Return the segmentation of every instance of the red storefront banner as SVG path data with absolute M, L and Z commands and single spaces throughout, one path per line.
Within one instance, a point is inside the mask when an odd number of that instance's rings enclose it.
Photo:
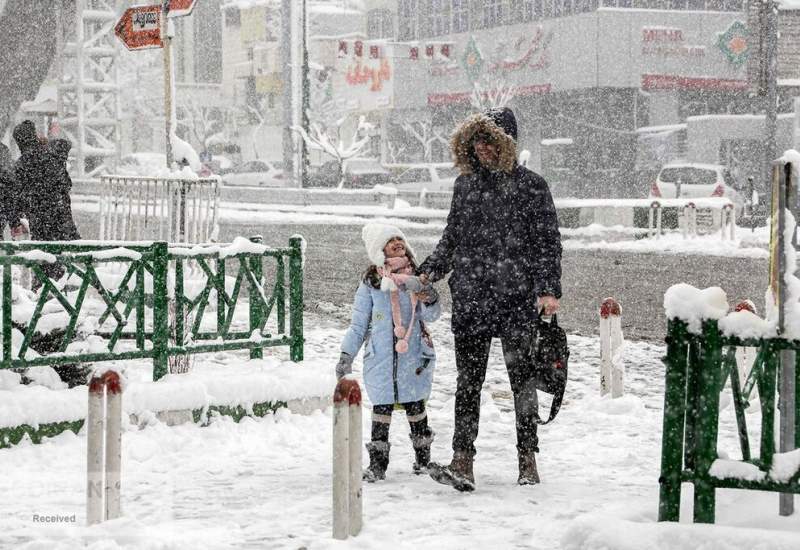
M 428 95 L 428 104 L 429 106 L 465 103 L 469 102 L 472 92 L 457 92 L 453 93 L 437 93 Z M 514 96 L 525 96 L 545 94 L 551 92 L 551 84 L 542 84 L 538 85 L 522 86 L 515 88 Z
M 686 77 L 670 75 L 642 74 L 641 90 L 698 90 L 702 89 L 715 90 L 747 90 L 749 86 L 746 80 L 695 77 Z

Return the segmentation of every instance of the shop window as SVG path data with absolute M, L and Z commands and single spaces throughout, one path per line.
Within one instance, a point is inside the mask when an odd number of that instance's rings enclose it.
M 394 34 L 394 30 L 391 11 L 386 9 L 376 9 L 367 13 L 367 34 L 369 39 L 391 38 Z
M 483 5 L 483 28 L 489 28 L 499 26 L 504 23 L 504 19 L 506 4 L 503 0 L 484 0 Z
M 469 29 L 469 0 L 451 0 L 452 30 L 454 33 L 467 32 Z
M 430 10 L 431 32 L 431 36 L 440 36 L 450 34 L 450 8 L 448 0 L 430 0 Z

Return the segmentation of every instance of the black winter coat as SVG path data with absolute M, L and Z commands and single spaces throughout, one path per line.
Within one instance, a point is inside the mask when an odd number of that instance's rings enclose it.
M 73 219 L 70 195 L 72 182 L 66 168 L 67 155 L 71 146 L 67 140 L 54 140 L 48 145 L 39 144 L 34 127 L 32 136 L 30 126 L 25 126 L 23 122 L 15 129 L 14 136 L 21 151 L 21 155 L 14 165 L 16 184 L 21 199 L 19 208 L 28 218 L 32 240 L 48 241 L 81 239 Z
M 419 272 L 428 274 L 433 282 L 452 272 L 449 282 L 452 297 L 452 330 L 458 334 L 489 333 L 494 336 L 502 336 L 526 329 L 537 318 L 536 301 L 539 296 L 550 295 L 561 298 L 561 244 L 555 207 L 546 181 L 540 176 L 516 164 L 513 155 L 507 157 L 512 165 L 508 170 L 490 171 L 475 165 L 470 159 L 471 167 L 457 179 L 445 230 L 433 253 L 420 265 Z

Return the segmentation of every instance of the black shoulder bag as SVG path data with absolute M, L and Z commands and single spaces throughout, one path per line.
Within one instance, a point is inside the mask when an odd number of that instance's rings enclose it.
M 533 327 L 531 338 L 530 358 L 534 376 L 534 382 L 537 389 L 553 395 L 548 421 L 544 421 L 537 415 L 537 424 L 546 424 L 552 421 L 559 411 L 565 391 L 568 375 L 568 365 L 569 351 L 565 332 L 557 323 L 557 316 L 553 314 L 549 322 L 542 319 L 541 313 Z

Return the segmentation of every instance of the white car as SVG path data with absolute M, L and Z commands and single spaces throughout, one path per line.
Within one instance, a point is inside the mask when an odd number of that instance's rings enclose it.
M 255 160 L 248 161 L 222 176 L 222 181 L 224 185 L 233 186 L 249 186 L 256 187 L 260 186 L 277 187 L 285 185 L 282 163 L 273 161 Z
M 122 157 L 116 171 L 120 175 L 151 176 L 162 172 L 167 169 L 166 162 L 166 155 L 162 153 L 148 152 L 138 152 L 126 155 Z
M 394 185 L 398 190 L 420 191 L 423 189 L 430 191 L 452 191 L 459 172 L 451 163 L 434 163 L 430 164 L 423 164 L 401 165 L 397 166 L 400 170 L 393 179 Z
M 735 205 L 740 212 L 744 205 L 744 200 L 740 193 L 735 189 L 736 183 L 730 172 L 725 166 L 714 164 L 684 163 L 671 163 L 662 167 L 655 181 L 651 186 L 649 197 L 654 198 L 688 198 L 711 197 L 728 197 Z

